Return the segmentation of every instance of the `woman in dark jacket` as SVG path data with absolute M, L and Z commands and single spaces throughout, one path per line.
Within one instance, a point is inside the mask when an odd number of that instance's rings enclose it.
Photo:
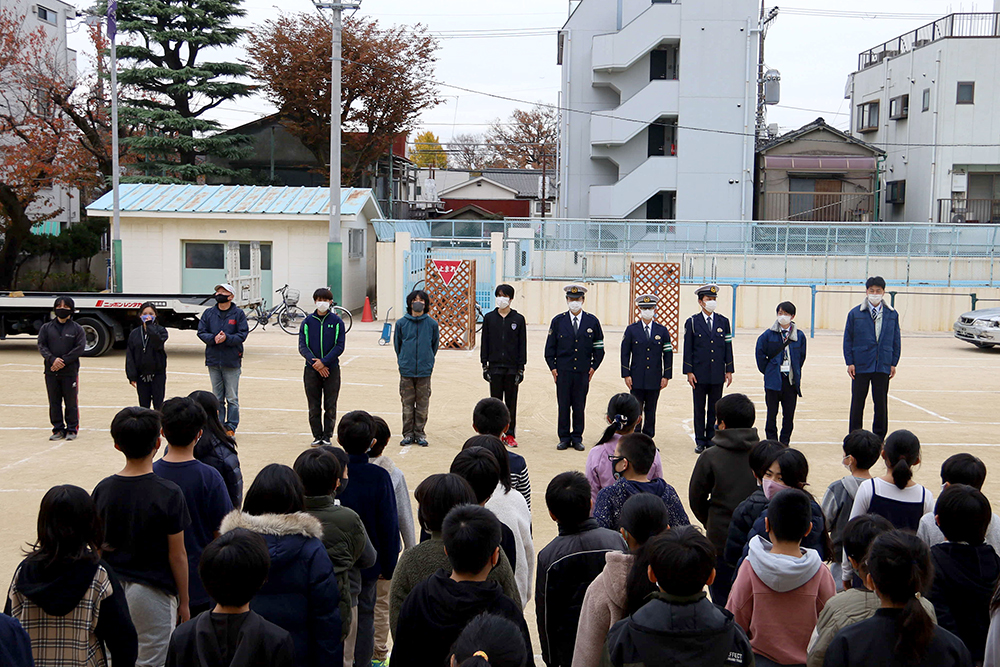
M 195 447 L 194 456 L 200 461 L 216 469 L 222 476 L 227 488 L 233 507 L 237 509 L 241 507 L 243 492 L 243 479 L 235 439 L 227 434 L 219 417 L 220 403 L 212 392 L 198 390 L 188 395 L 202 406 L 208 416 L 202 435 Z
M 137 389 L 139 406 L 159 410 L 164 400 L 165 391 L 167 358 L 164 345 L 168 338 L 167 329 L 156 322 L 157 310 L 151 302 L 146 302 L 140 306 L 140 319 L 142 324 L 131 331 L 127 340 L 126 361 L 125 369 L 128 380 Z
M 261 535 L 267 542 L 271 563 L 267 581 L 251 602 L 251 609 L 267 620 L 288 631 L 295 643 L 296 663 L 299 667 L 326 667 L 343 664 L 342 622 L 339 607 L 338 584 L 332 563 L 322 542 L 323 529 L 318 519 L 304 512 L 304 491 L 300 479 L 290 467 L 271 463 L 259 473 L 247 493 L 243 511 L 233 511 L 223 521 L 219 531 L 224 534 L 236 528 L 244 528 Z

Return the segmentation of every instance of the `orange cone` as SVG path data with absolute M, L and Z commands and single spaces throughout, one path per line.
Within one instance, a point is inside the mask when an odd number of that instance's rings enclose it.
M 362 318 L 361 322 L 374 322 L 370 301 L 366 295 L 363 311 Z

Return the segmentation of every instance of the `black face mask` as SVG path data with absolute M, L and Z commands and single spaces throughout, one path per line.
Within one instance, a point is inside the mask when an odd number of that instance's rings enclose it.
M 72 314 L 72 310 L 67 308 L 55 308 L 54 311 L 57 318 L 64 319 L 69 318 Z
M 412 312 L 416 314 L 420 314 L 424 312 L 425 308 L 425 304 L 422 302 L 416 302 L 416 301 L 411 304 L 411 308 Z
M 215 296 L 215 300 L 220 304 L 225 303 L 229 301 L 229 296 L 224 294 L 216 294 Z
M 337 497 L 341 496 L 346 490 L 348 486 L 349 478 L 342 478 L 339 486 L 336 492 Z

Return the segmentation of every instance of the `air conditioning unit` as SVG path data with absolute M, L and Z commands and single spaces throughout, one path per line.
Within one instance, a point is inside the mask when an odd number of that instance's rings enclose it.
M 952 224 L 966 224 L 966 215 L 963 213 L 957 213 L 952 216 L 951 221 Z

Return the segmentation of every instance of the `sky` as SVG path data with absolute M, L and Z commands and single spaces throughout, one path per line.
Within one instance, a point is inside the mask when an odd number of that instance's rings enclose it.
M 569 0 L 438 0 L 435 4 L 419 5 L 408 0 L 362 0 L 360 13 L 385 25 L 421 23 L 441 39 L 435 77 L 444 103 L 422 114 L 420 130 L 431 130 L 445 143 L 458 134 L 484 132 L 493 120 L 506 118 L 515 109 L 528 107 L 537 102 L 556 104 L 561 76 L 556 61 L 556 32 L 567 19 Z M 768 124 L 777 123 L 782 132 L 802 126 L 821 116 L 830 124 L 846 130 L 849 119 L 849 105 L 843 96 L 848 75 L 855 69 L 859 53 L 952 12 L 993 11 L 993 0 L 959 4 L 937 0 L 839 0 L 832 10 L 830 0 L 789 0 L 769 27 L 765 50 L 767 66 L 781 72 L 781 104 L 768 108 Z M 220 106 L 211 116 L 229 129 L 274 111 L 264 98 L 256 98 Z M 310 0 L 288 0 L 278 9 L 273 0 L 244 0 L 247 16 L 241 23 L 249 28 L 285 12 L 314 11 Z M 70 36 L 71 47 L 82 49 L 85 41 L 81 30 Z M 242 48 L 218 54 L 229 59 L 244 59 Z M 498 95 L 515 101 L 500 99 L 476 93 Z

